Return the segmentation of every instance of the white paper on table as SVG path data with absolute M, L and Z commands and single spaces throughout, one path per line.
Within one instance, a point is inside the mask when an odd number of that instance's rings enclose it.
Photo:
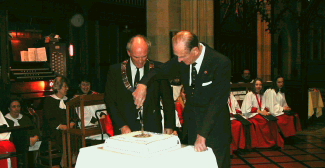
M 29 151 L 34 151 L 39 150 L 40 146 L 42 141 L 37 141 L 34 145 L 29 147 Z

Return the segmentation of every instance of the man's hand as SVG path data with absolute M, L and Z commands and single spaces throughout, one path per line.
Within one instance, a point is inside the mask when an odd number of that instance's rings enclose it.
M 164 134 L 172 134 L 173 133 L 173 129 L 167 128 L 164 130 Z
M 137 107 L 138 110 L 142 105 L 143 107 L 143 104 L 145 100 L 147 92 L 147 86 L 143 84 L 138 84 L 136 90 L 132 93 L 134 100 L 134 102 Z
M 291 111 L 291 108 L 287 106 L 285 106 L 284 109 L 284 111 Z
M 126 125 L 124 126 L 120 129 L 122 134 L 132 133 L 130 132 L 132 132 L 130 128 L 128 128 L 130 127 Z
M 33 136 L 35 137 L 30 137 L 30 146 L 34 146 L 35 144 L 38 140 L 39 139 L 38 136 Z
M 202 136 L 198 134 L 197 137 L 196 142 L 195 140 L 194 148 L 196 152 L 202 152 L 207 150 L 208 149 L 206 145 L 206 138 L 205 138 Z

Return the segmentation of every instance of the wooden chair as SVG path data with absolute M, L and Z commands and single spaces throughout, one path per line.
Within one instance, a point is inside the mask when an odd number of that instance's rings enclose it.
M 67 140 L 65 141 L 67 142 L 63 144 L 64 151 L 67 151 L 67 165 L 64 165 L 64 167 L 72 167 L 74 161 L 73 156 L 77 156 L 81 147 L 86 147 L 86 137 L 93 135 L 101 134 L 102 132 L 101 128 L 98 126 L 89 127 L 85 127 L 84 118 L 84 107 L 87 106 L 95 105 L 104 104 L 104 94 L 94 94 L 92 95 L 81 95 L 67 102 L 67 122 L 68 124 L 70 120 L 71 113 L 75 113 L 77 108 L 80 108 L 80 128 L 69 128 L 69 124 L 68 125 L 68 130 L 64 133 L 66 133 L 66 140 L 64 136 L 63 137 L 63 141 Z
M 60 165 L 61 160 L 62 156 L 62 152 L 55 148 L 56 143 L 52 141 L 47 141 L 47 149 L 45 151 L 41 152 L 39 152 L 39 154 L 37 162 L 37 167 L 42 168 L 51 168 L 56 165 Z

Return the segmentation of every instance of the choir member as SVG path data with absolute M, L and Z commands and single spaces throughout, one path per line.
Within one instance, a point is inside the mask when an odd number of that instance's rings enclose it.
M 287 104 L 285 96 L 284 79 L 282 76 L 277 76 L 273 82 L 273 86 L 265 92 L 265 94 L 267 98 L 266 99 L 271 101 L 267 101 L 267 104 L 270 104 L 270 110 L 271 114 L 277 118 L 277 123 L 279 127 L 282 134 L 285 138 L 290 137 L 295 135 L 297 131 L 300 131 L 301 129 L 299 118 L 297 114 L 291 111 L 291 109 Z
M 235 151 L 239 149 L 245 149 L 246 145 L 246 141 L 244 125 L 233 116 L 237 114 L 242 115 L 242 113 L 238 103 L 236 99 L 231 92 L 230 95 L 228 99 L 228 105 L 230 113 L 230 117 L 232 129 L 232 135 L 233 139 L 231 145 L 231 154 Z
M 267 148 L 275 146 L 283 147 L 284 145 L 283 140 L 280 135 L 278 131 L 278 127 L 274 121 L 269 121 L 266 117 L 272 114 L 269 111 L 269 107 L 266 107 L 266 101 L 263 90 L 263 84 L 261 79 L 256 78 L 253 83 L 252 91 L 247 93 L 245 97 L 241 108 L 242 112 L 254 126 L 256 136 L 253 136 L 252 143 L 252 147 L 263 148 Z
M 6 132 L 4 133 L 0 133 L 0 154 L 5 154 L 11 152 L 16 152 L 16 148 L 14 144 L 10 141 L 9 141 L 11 133 L 10 132 Z M 0 159 L 0 167 L 3 168 L 17 168 L 17 158 L 15 157 L 11 157 L 13 158 L 4 159 Z M 14 123 L 10 120 L 6 119 L 5 118 L 0 110 L 0 126 L 3 128 L 9 127 L 9 124 L 7 123 Z

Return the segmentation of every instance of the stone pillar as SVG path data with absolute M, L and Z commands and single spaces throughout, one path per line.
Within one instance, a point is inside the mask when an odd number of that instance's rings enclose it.
M 148 0 L 147 3 L 147 37 L 152 41 L 152 46 L 149 57 L 150 59 L 159 61 L 164 62 L 168 61 L 171 57 L 172 50 L 171 43 L 171 32 L 183 30 L 189 30 L 198 35 L 199 40 L 206 43 L 212 47 L 214 46 L 214 15 L 213 0 Z
M 147 3 L 147 35 L 149 39 L 152 43 L 151 52 L 150 50 L 149 58 L 153 60 L 164 62 L 168 61 L 171 58 L 170 31 L 180 30 L 180 0 L 148 0 Z
M 201 42 L 203 42 L 207 43 L 210 47 L 214 47 L 214 1 L 212 0 L 181 0 L 181 26 L 182 30 L 188 30 L 196 34 Z
M 272 64 L 271 45 L 271 34 L 267 31 L 266 30 L 268 27 L 268 23 L 260 21 L 262 20 L 261 15 L 258 14 L 257 25 L 257 29 L 258 33 L 257 38 L 257 77 L 263 78 L 262 79 L 263 81 L 267 81 L 272 80 L 271 73 Z

